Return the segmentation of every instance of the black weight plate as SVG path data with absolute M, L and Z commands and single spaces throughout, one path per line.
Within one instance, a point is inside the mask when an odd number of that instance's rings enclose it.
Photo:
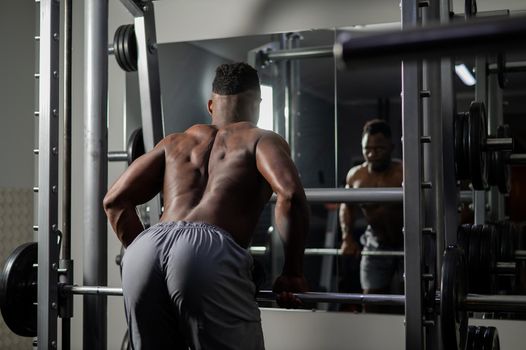
M 124 60 L 122 56 L 122 37 L 125 27 L 126 26 L 122 25 L 117 28 L 117 29 L 114 35 L 113 48 L 113 50 L 114 56 L 118 64 L 121 68 L 121 69 L 126 70 L 126 66 Z
M 508 162 L 511 152 L 507 151 L 498 151 L 500 152 L 495 152 L 496 156 L 497 169 L 496 176 L 496 184 L 498 188 L 501 193 L 505 194 L 509 193 L 511 185 L 510 180 L 510 167 Z M 502 125 L 497 128 L 497 137 L 504 138 L 511 137 L 511 131 L 508 125 Z
M 142 128 L 136 128 L 131 134 L 128 141 L 127 148 L 128 163 L 129 165 L 135 160 L 141 156 L 145 153 L 145 149 L 144 145 L 143 138 Z
M 463 130 L 463 126 L 465 117 L 463 113 L 456 115 L 454 119 L 454 137 L 455 159 L 455 165 L 457 177 L 458 180 L 464 180 L 468 179 L 466 172 L 467 162 L 464 157 Z
M 128 63 L 129 63 L 130 71 L 137 71 L 137 54 L 138 56 L 136 36 L 134 29 L 134 25 L 128 25 L 128 31 L 127 29 L 124 45 L 124 50 Z
M 508 80 L 506 74 L 506 69 L 505 64 L 506 66 L 506 62 L 505 54 L 500 52 L 497 56 L 497 78 L 499 86 L 502 89 L 506 89 Z
M 485 225 L 479 225 L 480 245 L 479 263 L 478 276 L 478 281 L 479 293 L 489 294 L 491 287 L 490 283 L 490 279 L 492 272 L 492 268 L 490 258 L 490 252 L 491 248 L 490 235 Z
M 484 339 L 484 334 L 486 330 L 486 327 L 484 326 L 477 326 L 475 332 L 474 337 L 473 350 L 481 350 L 483 349 Z
M 122 39 L 122 50 L 123 48 L 122 54 L 124 59 L 126 63 L 126 67 L 127 67 L 126 71 L 129 72 L 133 70 L 133 63 L 130 57 L 128 45 L 130 38 L 130 34 L 133 30 L 133 25 L 126 25 L 124 31 Z
M 513 261 L 513 254 L 514 254 L 512 246 L 512 237 L 511 230 L 512 230 L 511 226 L 508 222 L 502 221 L 504 222 L 500 222 L 501 233 L 500 250 L 500 261 L 509 262 Z
M 478 292 L 479 284 L 478 270 L 479 270 L 480 244 L 480 236 L 476 225 L 473 225 L 470 234 L 470 243 L 468 260 L 468 267 L 469 275 L 468 274 L 469 283 L 468 281 L 469 291 L 474 293 Z
M 475 326 L 470 325 L 468 328 L 467 341 L 466 340 L 467 345 L 466 346 L 466 350 L 472 350 L 474 346 L 475 339 L 475 335 L 477 327 Z
M 468 323 L 468 319 L 467 312 L 460 307 L 465 301 L 467 291 L 465 282 L 466 278 L 465 262 L 462 250 L 450 245 L 446 250 L 443 259 L 440 294 L 440 313 L 441 331 L 444 349 L 465 349 L 467 339 Z
M 469 150 L 469 156 L 470 176 L 473 188 L 476 190 L 485 190 L 487 187 L 487 154 L 484 149 L 487 137 L 486 120 L 486 113 L 484 103 L 473 101 L 470 106 L 468 117 L 469 140 L 468 144 Z
M 489 239 L 489 248 L 490 246 L 489 255 L 489 261 L 488 263 L 490 267 L 489 289 L 488 293 L 492 294 L 496 294 L 496 284 L 497 262 L 497 249 L 496 251 L 497 243 L 497 233 L 495 227 L 492 225 L 485 225 L 485 230 L 487 230 Z
M 498 330 L 494 327 L 489 326 L 488 328 L 487 326 L 483 336 L 483 345 L 482 350 L 500 350 L 500 341 L 498 333 Z
M 465 162 L 465 175 L 466 179 L 470 179 L 471 173 L 469 147 L 469 127 L 468 129 L 469 119 L 467 112 L 462 120 L 463 148 L 463 158 Z
M 0 309 L 5 322 L 12 331 L 19 336 L 34 337 L 37 335 L 37 306 L 35 305 L 37 298 L 37 269 L 33 265 L 37 263 L 37 255 L 38 251 L 36 242 L 24 244 L 16 248 L 6 259 L 0 280 Z

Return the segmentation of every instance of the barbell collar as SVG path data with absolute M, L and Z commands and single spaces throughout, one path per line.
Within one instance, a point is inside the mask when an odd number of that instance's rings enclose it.
M 513 138 L 509 137 L 510 138 L 487 138 L 485 147 L 483 148 L 487 151 L 512 151 L 514 147 L 514 143 Z
M 128 154 L 124 151 L 109 151 L 108 154 L 108 161 L 113 162 L 127 162 L 128 160 Z

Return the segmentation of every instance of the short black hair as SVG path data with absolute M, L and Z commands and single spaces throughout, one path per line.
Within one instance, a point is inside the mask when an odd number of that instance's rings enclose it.
M 217 94 L 222 95 L 234 95 L 249 90 L 255 90 L 260 91 L 260 82 L 258 74 L 256 70 L 248 64 L 241 62 L 237 63 L 229 64 L 221 64 L 216 69 L 216 74 L 212 86 L 212 91 Z
M 389 125 L 385 120 L 379 119 L 374 119 L 365 123 L 364 127 L 363 128 L 362 137 L 366 135 L 367 134 L 371 135 L 374 134 L 381 133 L 387 138 L 391 139 L 391 129 Z

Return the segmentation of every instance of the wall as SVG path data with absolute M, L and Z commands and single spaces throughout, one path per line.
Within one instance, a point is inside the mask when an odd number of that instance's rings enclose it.
M 0 43 L 2 47 L 0 54 L 0 161 L 2 165 L 0 173 L 0 260 L 2 264 L 9 254 L 18 246 L 33 239 L 33 203 L 34 197 L 32 189 L 34 181 L 34 132 L 36 124 L 34 115 L 35 105 L 34 92 L 36 83 L 33 75 L 35 71 L 35 40 L 35 3 L 31 1 L 16 1 L 4 6 L 0 12 Z M 11 350 L 30 349 L 32 342 L 30 338 L 22 338 L 15 335 L 5 325 L 3 318 L 0 318 L 0 349 Z

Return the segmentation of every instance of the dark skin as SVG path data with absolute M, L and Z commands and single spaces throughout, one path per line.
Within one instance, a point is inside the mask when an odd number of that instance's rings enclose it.
M 361 164 L 350 169 L 346 179 L 346 188 L 396 187 L 401 187 L 403 179 L 403 168 L 401 162 L 392 160 L 391 155 L 394 147 L 390 139 L 381 133 L 365 134 L 362 139 L 362 151 L 365 161 Z M 399 204 L 378 204 L 364 204 L 360 205 L 362 212 L 373 231 L 377 235 L 380 242 L 389 245 L 398 245 L 402 243 L 403 207 Z M 352 232 L 353 221 L 356 216 L 357 207 L 349 204 L 341 204 L 340 209 L 340 225 L 342 229 L 342 254 L 358 257 L 360 253 L 360 247 L 353 237 Z M 366 294 L 388 293 L 390 289 L 366 289 L 362 291 Z
M 183 132 L 169 135 L 156 145 L 154 149 L 134 161 L 109 190 L 104 199 L 104 208 L 114 231 L 126 248 L 144 229 L 137 214 L 135 207 L 150 200 L 158 193 L 162 191 L 164 202 L 164 211 L 160 220 L 164 222 L 176 221 L 205 222 L 219 227 L 229 232 L 240 246 L 248 248 L 260 214 L 274 191 L 278 195 L 275 210 L 277 228 L 284 242 L 285 260 L 281 276 L 275 281 L 273 289 L 281 306 L 296 307 L 302 304 L 292 293 L 307 291 L 307 284 L 303 274 L 303 257 L 305 238 L 308 229 L 309 213 L 304 191 L 294 164 L 291 159 L 288 145 L 278 134 L 255 127 L 259 114 L 260 93 L 253 89 L 234 95 L 225 95 L 212 94 L 207 107 L 212 118 L 212 125 L 195 125 Z

